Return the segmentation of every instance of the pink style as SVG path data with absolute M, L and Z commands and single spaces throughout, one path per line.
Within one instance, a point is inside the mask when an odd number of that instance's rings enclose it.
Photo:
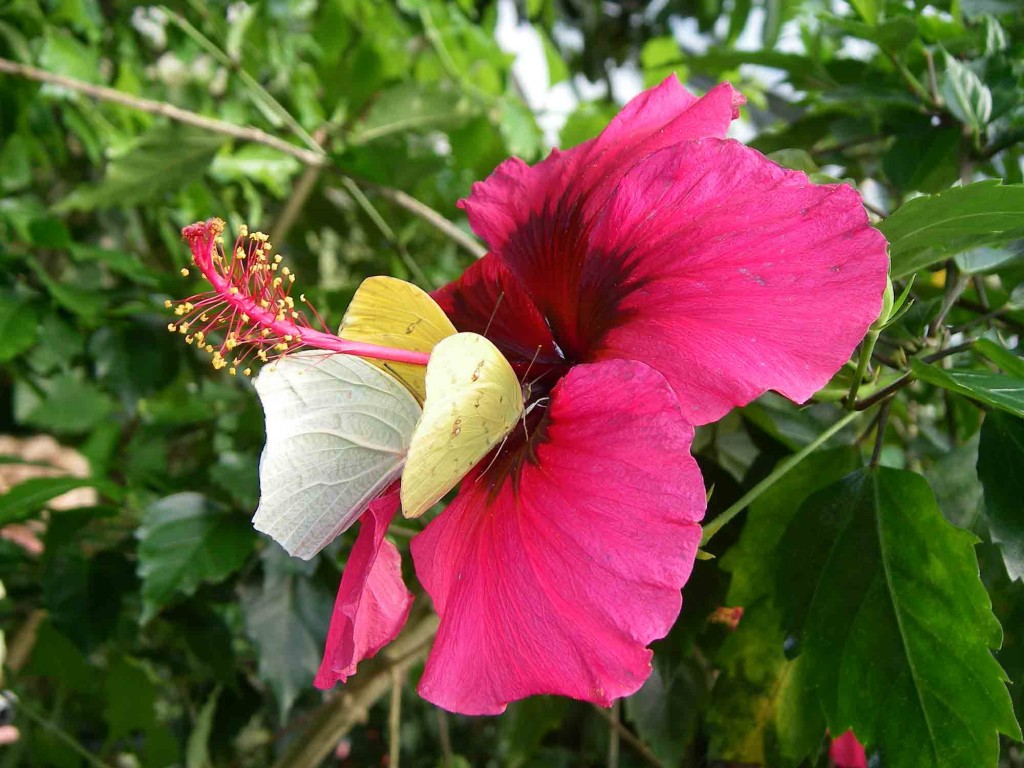
M 694 425 L 706 424 L 771 389 L 799 402 L 807 401 L 842 366 L 880 311 L 888 264 L 885 240 L 870 226 L 858 193 L 848 186 L 820 186 L 724 136 L 744 99 L 726 83 L 696 99 L 672 77 L 630 102 L 599 137 L 531 166 L 508 159 L 461 204 L 491 252 L 434 296 L 459 330 L 486 333 L 529 386 L 527 422 L 465 479 L 458 497 L 411 542 L 416 572 L 440 616 L 439 631 L 418 689 L 424 698 L 456 713 L 497 715 L 512 701 L 536 694 L 559 694 L 604 705 L 636 691 L 651 673 L 650 642 L 664 636 L 678 617 L 700 539 L 706 492 L 690 449 Z M 388 494 L 365 515 L 339 593 L 318 686 L 328 687 L 398 634 L 410 606 L 395 548 L 382 535 L 398 503 Z

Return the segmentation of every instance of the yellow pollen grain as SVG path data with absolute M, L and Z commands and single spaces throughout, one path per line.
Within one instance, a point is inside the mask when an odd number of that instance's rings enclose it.
M 180 273 L 183 277 L 187 277 L 190 274 L 188 269 L 183 267 L 180 271 Z
M 243 371 L 243 373 L 246 377 L 251 376 L 252 370 L 251 372 L 251 368 L 246 367 Z
M 231 376 L 235 376 L 236 374 L 236 369 L 233 365 L 232 367 L 230 367 L 228 372 Z
M 294 274 L 290 274 L 289 277 L 289 281 L 292 283 L 296 282 L 295 281 L 295 276 Z
M 173 305 L 173 304 L 169 299 L 164 301 L 164 307 L 170 309 Z
M 288 276 L 290 273 L 290 269 L 286 266 L 281 269 L 283 275 Z
M 172 332 L 173 333 L 177 331 L 177 326 L 173 323 L 169 323 L 167 326 L 168 331 Z
M 238 234 L 239 238 L 248 236 L 249 233 L 246 224 L 241 224 L 238 229 Z
M 249 323 L 250 319 L 249 315 L 243 313 L 241 316 L 243 323 Z

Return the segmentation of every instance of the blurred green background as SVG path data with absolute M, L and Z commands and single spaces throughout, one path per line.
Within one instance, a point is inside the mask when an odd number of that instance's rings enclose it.
M 18 742 L 0 748 L 0 766 L 138 766 L 387 765 L 391 690 L 401 692 L 399 733 L 402 766 L 739 765 L 747 751 L 779 766 L 770 725 L 776 677 L 751 673 L 738 692 L 713 688 L 717 675 L 758 654 L 774 626 L 743 644 L 712 616 L 725 601 L 729 577 L 716 563 L 698 563 L 677 630 L 657 647 L 656 673 L 645 689 L 610 714 L 578 702 L 540 698 L 514 705 L 499 719 L 446 716 L 414 695 L 421 647 L 393 673 L 395 654 L 366 664 L 347 698 L 326 698 L 311 687 L 350 535 L 307 565 L 251 531 L 263 419 L 249 382 L 224 375 L 166 330 L 165 301 L 198 291 L 179 233 L 182 226 L 213 215 L 268 232 L 320 312 L 335 326 L 361 278 L 388 273 L 433 289 L 455 277 L 482 251 L 455 202 L 509 154 L 536 162 L 554 145 L 570 146 L 597 134 L 627 99 L 673 72 L 697 93 L 730 79 L 749 99 L 734 133 L 785 166 L 856 183 L 877 216 L 893 211 L 909 198 L 982 177 L 1021 182 L 1023 17 L 1015 0 L 835 0 L 664 0 L 660 2 L 290 0 L 157 6 L 102 0 L 0 0 L 0 166 L 0 435 L 1 499 L 0 575 L 8 592 L 1 613 L 7 644 L 6 686 L 17 693 Z M 886 462 L 923 471 L 937 483 L 944 511 L 956 524 L 973 527 L 982 498 L 975 467 L 980 412 L 925 388 L 894 409 L 900 426 L 884 448 Z M 769 397 L 701 432 L 697 445 L 715 510 L 722 510 L 782 458 L 811 440 L 833 415 L 828 404 L 801 411 Z M 917 276 L 914 309 L 883 353 L 921 335 L 952 273 L 973 278 L 949 320 L 962 325 L 994 311 L 1011 333 L 1021 330 L 1021 249 L 1006 238 Z M 1022 585 L 1011 584 L 990 544 L 980 557 L 1007 640 L 1000 660 L 1018 683 L 1024 670 Z M 823 742 L 803 764 L 828 765 Z M 229 136 L 224 124 L 258 130 L 254 136 Z M 183 109 L 185 121 L 167 119 L 160 104 Z M 1007 743 L 1004 764 L 1024 764 Z M 736 538 L 735 530 L 716 539 L 720 551 Z

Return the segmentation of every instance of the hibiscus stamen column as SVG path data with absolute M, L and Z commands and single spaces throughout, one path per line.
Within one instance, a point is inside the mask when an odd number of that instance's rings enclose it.
M 427 353 L 343 339 L 329 332 L 319 315 L 302 293 L 296 300 L 291 294 L 296 275 L 283 264 L 281 255 L 272 255 L 272 247 L 265 234 L 241 227 L 230 255 L 223 252 L 224 221 L 214 218 L 183 228 L 182 235 L 190 247 L 193 262 L 213 289 L 196 295 L 179 303 L 165 302 L 181 319 L 168 325 L 168 330 L 183 334 L 187 343 L 193 343 L 212 355 L 213 366 L 218 369 L 227 367 L 230 374 L 251 374 L 251 367 L 241 367 L 254 358 L 262 362 L 305 347 L 393 362 L 425 365 L 430 357 Z M 309 310 L 322 328 L 314 328 L 302 307 Z M 223 337 L 219 344 L 210 343 L 211 334 L 220 331 Z M 190 271 L 182 269 L 183 277 Z

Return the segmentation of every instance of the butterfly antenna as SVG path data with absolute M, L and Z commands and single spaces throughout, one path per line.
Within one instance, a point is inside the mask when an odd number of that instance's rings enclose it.
M 494 308 L 485 327 L 484 331 L 482 335 L 486 337 L 489 330 L 504 297 L 504 293 L 502 290 L 499 294 Z
M 507 434 L 502 440 L 498 447 L 498 449 L 494 452 L 491 460 L 483 471 L 477 475 L 475 482 L 479 482 L 490 470 L 504 446 L 508 438 Z

